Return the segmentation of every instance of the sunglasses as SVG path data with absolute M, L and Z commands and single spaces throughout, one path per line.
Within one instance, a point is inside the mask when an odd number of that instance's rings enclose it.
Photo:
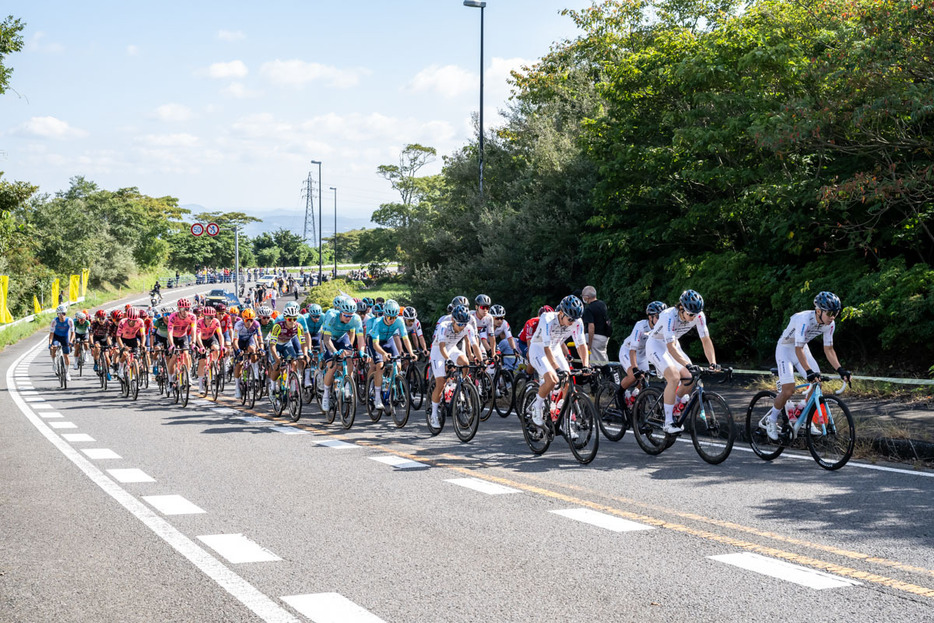
M 483 310 L 489 310 L 490 308 L 490 306 L 478 306 L 478 309 Z
M 824 315 L 829 317 L 831 318 L 835 318 L 838 314 L 840 312 L 835 311 L 831 312 L 832 311 L 821 310 L 821 311 Z
M 349 318 L 353 316 L 353 314 L 351 313 L 341 313 L 340 316 L 342 318 Z

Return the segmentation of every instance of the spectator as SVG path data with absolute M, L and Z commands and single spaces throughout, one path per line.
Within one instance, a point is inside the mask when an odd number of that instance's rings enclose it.
M 598 300 L 594 286 L 586 286 L 582 291 L 582 297 L 585 307 L 583 318 L 588 347 L 591 354 L 591 362 L 596 365 L 601 365 L 609 363 L 607 352 L 607 345 L 611 331 L 611 327 L 606 304 L 602 301 Z

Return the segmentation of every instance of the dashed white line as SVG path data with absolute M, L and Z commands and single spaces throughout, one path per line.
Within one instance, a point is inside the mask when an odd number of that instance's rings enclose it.
M 270 421 L 262 417 L 254 416 L 243 416 L 234 419 L 249 423 L 267 423 Z
M 303 434 L 310 434 L 308 431 L 294 427 L 288 426 L 272 426 L 270 429 L 284 434 L 294 435 Z
M 78 433 L 76 434 L 62 434 L 62 436 L 66 441 L 73 442 L 93 442 L 96 440 L 89 435 L 82 433 Z
M 37 396 L 30 396 L 22 399 L 27 403 L 38 402 L 45 402 L 46 400 L 45 398 Z
M 83 449 L 82 451 L 88 458 L 98 460 L 121 459 L 122 457 L 112 450 L 99 448 L 100 449 Z M 55 422 L 50 424 L 54 426 Z
M 821 572 L 816 570 L 748 552 L 707 557 L 710 559 L 764 575 L 786 581 L 817 590 L 860 585 L 857 581 Z
M 43 418 L 46 419 L 62 418 L 63 416 L 61 413 L 57 412 L 53 412 L 49 411 L 51 412 L 44 412 L 39 415 Z
M 281 597 L 284 601 L 296 610 L 316 623 L 386 623 L 382 619 L 338 593 L 320 593 Z
M 51 428 L 58 429 L 74 429 L 78 428 L 77 424 L 70 422 L 64 421 L 58 422 L 60 421 L 54 421 L 48 423 Z
M 156 480 L 141 470 L 136 468 L 129 468 L 125 469 L 111 469 L 106 471 L 119 482 L 124 483 L 147 483 L 156 482 Z
M 495 495 L 515 493 L 521 493 L 520 490 L 475 478 L 460 478 L 456 479 L 448 479 L 444 481 L 461 486 L 487 494 L 491 495 Z
M 616 532 L 620 532 L 646 530 L 654 529 L 654 527 L 630 521 L 617 517 L 585 508 L 572 508 L 574 509 L 555 510 L 549 512 L 559 515 L 578 521 Z
M 180 495 L 160 495 L 158 496 L 142 496 L 144 500 L 165 515 L 196 514 L 201 514 L 207 512 L 202 509 Z
M 53 405 L 49 404 L 31 404 L 30 407 L 35 410 L 50 410 L 55 408 Z
M 398 469 L 405 469 L 428 468 L 429 465 L 406 458 L 393 455 L 388 455 L 386 456 L 375 456 L 367 457 L 372 460 L 392 466 Z
M 338 449 L 346 449 L 357 448 L 361 447 L 354 444 L 335 439 L 328 439 L 326 440 L 317 440 L 313 441 L 316 445 L 328 447 Z
M 219 535 L 208 535 L 196 537 L 201 541 L 213 549 L 230 562 L 234 564 L 277 561 L 282 560 L 278 556 L 241 534 L 221 534 Z

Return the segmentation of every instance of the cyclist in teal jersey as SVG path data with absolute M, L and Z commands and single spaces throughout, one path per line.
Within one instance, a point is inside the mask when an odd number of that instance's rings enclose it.
M 373 318 L 369 321 L 366 336 L 367 353 L 374 359 L 370 369 L 375 375 L 374 386 L 378 388 L 382 386 L 384 359 L 390 355 L 397 358 L 404 343 L 407 353 L 414 358 L 414 353 L 408 337 L 404 321 L 399 317 L 400 307 L 395 300 L 389 299 L 383 306 L 383 316 Z M 381 392 L 377 392 L 374 401 L 374 408 L 383 409 L 381 397 Z
M 360 319 L 356 314 L 356 303 L 349 297 L 342 297 L 335 303 L 335 315 L 325 319 L 321 332 L 325 359 L 328 363 L 328 368 L 324 378 L 324 386 L 322 400 L 322 409 L 326 411 L 330 408 L 330 392 L 336 370 L 337 359 L 352 353 L 354 341 L 360 356 L 364 357 L 363 329 Z

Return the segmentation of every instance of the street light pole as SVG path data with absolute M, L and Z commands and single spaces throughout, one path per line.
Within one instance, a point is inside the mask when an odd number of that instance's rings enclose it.
M 486 6 L 486 2 L 475 0 L 464 0 L 463 4 L 468 7 L 475 8 L 479 8 L 481 13 L 480 28 L 480 97 L 479 120 L 479 191 L 481 199 L 483 198 L 484 148 L 483 98 L 484 88 L 484 10 Z
M 333 241 L 334 263 L 334 278 L 336 279 L 338 274 L 337 269 L 337 187 L 329 187 L 334 193 L 334 237 Z
M 322 188 L 321 179 L 322 161 L 311 160 L 311 164 L 318 164 L 319 207 L 319 242 L 318 246 L 319 254 L 319 274 L 318 285 L 320 286 L 323 282 L 323 267 L 322 244 L 322 239 L 323 227 L 320 226 L 323 224 L 322 217 Z

